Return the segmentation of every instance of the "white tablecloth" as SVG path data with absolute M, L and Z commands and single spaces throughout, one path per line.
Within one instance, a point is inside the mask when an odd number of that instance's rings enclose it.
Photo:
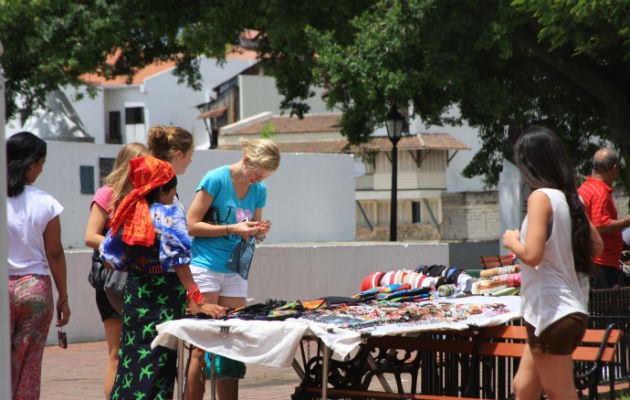
M 361 345 L 361 333 L 368 333 L 374 336 L 397 335 L 416 332 L 447 330 L 463 330 L 473 326 L 491 326 L 503 324 L 513 319 L 520 318 L 520 296 L 489 297 L 485 296 L 473 296 L 456 299 L 442 299 L 438 301 L 462 304 L 484 304 L 501 303 L 506 305 L 508 312 L 491 316 L 485 315 L 473 315 L 464 320 L 453 322 L 442 322 L 429 323 L 422 321 L 386 324 L 358 330 L 340 328 L 331 324 L 318 323 L 304 319 L 288 319 L 284 321 L 268 321 L 232 319 L 228 320 L 216 320 L 182 319 L 170 321 L 157 326 L 158 334 L 152 343 L 153 347 L 160 345 L 175 349 L 179 338 L 207 351 L 241 361 L 246 363 L 282 367 L 290 367 L 301 338 L 305 335 L 313 335 L 318 337 L 340 357 L 344 357 Z

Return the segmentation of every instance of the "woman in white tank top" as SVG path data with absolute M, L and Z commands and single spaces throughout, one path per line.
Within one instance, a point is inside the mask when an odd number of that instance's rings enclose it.
M 536 189 L 528 198 L 527 215 L 520 230 L 509 230 L 504 233 L 503 246 L 512 251 L 522 262 L 521 310 L 528 333 L 528 340 L 514 382 L 514 391 L 517 400 L 539 398 L 542 389 L 550 399 L 578 400 L 573 378 L 573 365 L 571 353 L 581 340 L 586 327 L 588 315 L 588 275 L 592 273 L 591 256 L 602 251 L 603 243 L 599 235 L 584 213 L 584 208 L 577 194 L 574 172 L 562 143 L 550 130 L 540 127 L 532 127 L 525 130 L 514 146 L 514 160 L 528 184 Z

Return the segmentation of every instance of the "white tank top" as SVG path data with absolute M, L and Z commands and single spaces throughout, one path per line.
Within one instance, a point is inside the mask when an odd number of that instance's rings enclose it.
M 553 212 L 552 216 L 551 233 L 547 233 L 548 238 L 545 244 L 543 259 L 538 266 L 530 266 L 523 264 L 521 271 L 521 311 L 524 319 L 536 328 L 535 335 L 539 336 L 547 327 L 556 321 L 572 313 L 582 313 L 588 315 L 587 306 L 588 302 L 589 282 L 587 276 L 575 271 L 572 247 L 571 224 L 570 212 L 564 193 L 556 189 L 545 188 L 536 190 L 543 192 L 550 200 Z M 521 232 L 521 241 L 524 242 L 527 231 L 527 216 L 522 223 Z

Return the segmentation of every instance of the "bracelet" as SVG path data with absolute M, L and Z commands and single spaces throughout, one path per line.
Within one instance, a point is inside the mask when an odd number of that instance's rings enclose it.
M 204 300 L 203 294 L 201 293 L 199 288 L 197 284 L 193 283 L 190 288 L 187 292 L 187 298 L 188 298 L 198 305 L 199 304 Z
M 229 230 L 229 225 L 224 226 L 226 227 L 226 235 L 230 235 Z
M 68 302 L 68 298 L 66 295 L 66 298 L 62 301 L 58 301 L 57 306 L 58 309 L 60 309 Z

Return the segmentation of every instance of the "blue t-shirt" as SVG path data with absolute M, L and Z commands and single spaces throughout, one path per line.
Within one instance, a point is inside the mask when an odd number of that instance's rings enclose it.
M 251 185 L 244 199 L 239 200 L 236 195 L 230 175 L 229 166 L 226 165 L 207 172 L 201 181 L 196 191 L 205 190 L 214 198 L 207 215 L 208 217 L 205 221 L 215 225 L 226 225 L 239 223 L 245 219 L 252 221 L 255 209 L 264 207 L 266 203 L 266 187 L 263 182 L 255 183 Z M 226 264 L 234 248 L 242 240 L 236 235 L 225 235 L 217 237 L 193 237 L 191 241 L 193 257 L 191 265 L 205 268 L 219 273 L 235 273 L 226 268 Z

